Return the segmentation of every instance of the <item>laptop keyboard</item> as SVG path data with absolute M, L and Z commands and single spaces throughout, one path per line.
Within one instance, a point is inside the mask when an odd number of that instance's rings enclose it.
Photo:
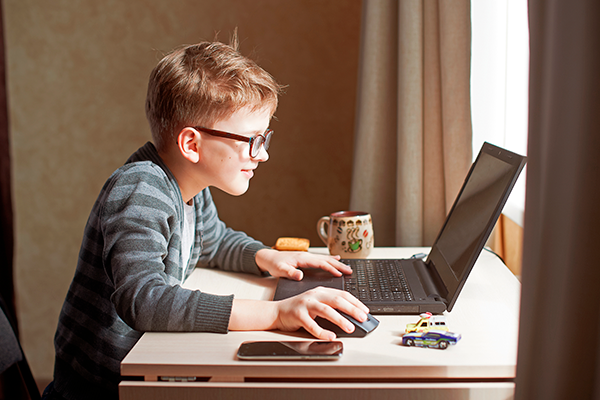
M 353 270 L 352 276 L 345 276 L 345 290 L 349 292 L 362 301 L 410 301 L 414 300 L 413 295 L 407 283 L 401 265 L 395 260 L 346 259 L 342 261 L 350 266 Z

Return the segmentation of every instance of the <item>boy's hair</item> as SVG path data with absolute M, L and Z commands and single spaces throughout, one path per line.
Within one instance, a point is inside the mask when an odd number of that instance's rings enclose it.
M 273 77 L 251 60 L 243 56 L 238 51 L 237 37 L 233 38 L 231 46 L 218 42 L 204 42 L 176 49 L 164 57 L 153 70 L 150 76 L 146 101 L 146 115 L 149 122 L 154 143 L 159 150 L 165 147 L 169 142 L 174 143 L 178 132 L 186 126 L 200 125 L 208 127 L 218 121 L 225 119 L 243 107 L 249 106 L 259 110 L 269 110 L 272 115 L 275 111 L 282 88 Z

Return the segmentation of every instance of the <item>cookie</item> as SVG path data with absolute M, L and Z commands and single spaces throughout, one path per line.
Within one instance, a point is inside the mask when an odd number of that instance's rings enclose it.
M 277 239 L 274 249 L 282 251 L 308 251 L 310 244 L 309 239 L 302 238 L 286 237 L 281 237 Z

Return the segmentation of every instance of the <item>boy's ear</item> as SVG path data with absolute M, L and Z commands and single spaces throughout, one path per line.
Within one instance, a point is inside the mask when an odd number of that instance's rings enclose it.
M 200 145 L 201 137 L 198 131 L 194 129 L 189 127 L 184 127 L 180 132 L 177 137 L 177 142 L 178 148 L 183 157 L 190 161 L 194 163 L 198 162 L 200 158 Z

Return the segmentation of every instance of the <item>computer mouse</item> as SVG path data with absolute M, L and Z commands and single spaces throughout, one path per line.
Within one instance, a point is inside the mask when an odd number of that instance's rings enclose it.
M 379 325 L 380 321 L 370 314 L 367 314 L 367 320 L 363 322 L 359 322 L 350 316 L 342 312 L 338 311 L 341 315 L 349 320 L 355 326 L 355 330 L 350 334 L 341 329 L 339 326 L 324 318 L 320 317 L 315 317 L 315 322 L 324 329 L 334 332 L 337 337 L 364 337 L 375 329 Z

